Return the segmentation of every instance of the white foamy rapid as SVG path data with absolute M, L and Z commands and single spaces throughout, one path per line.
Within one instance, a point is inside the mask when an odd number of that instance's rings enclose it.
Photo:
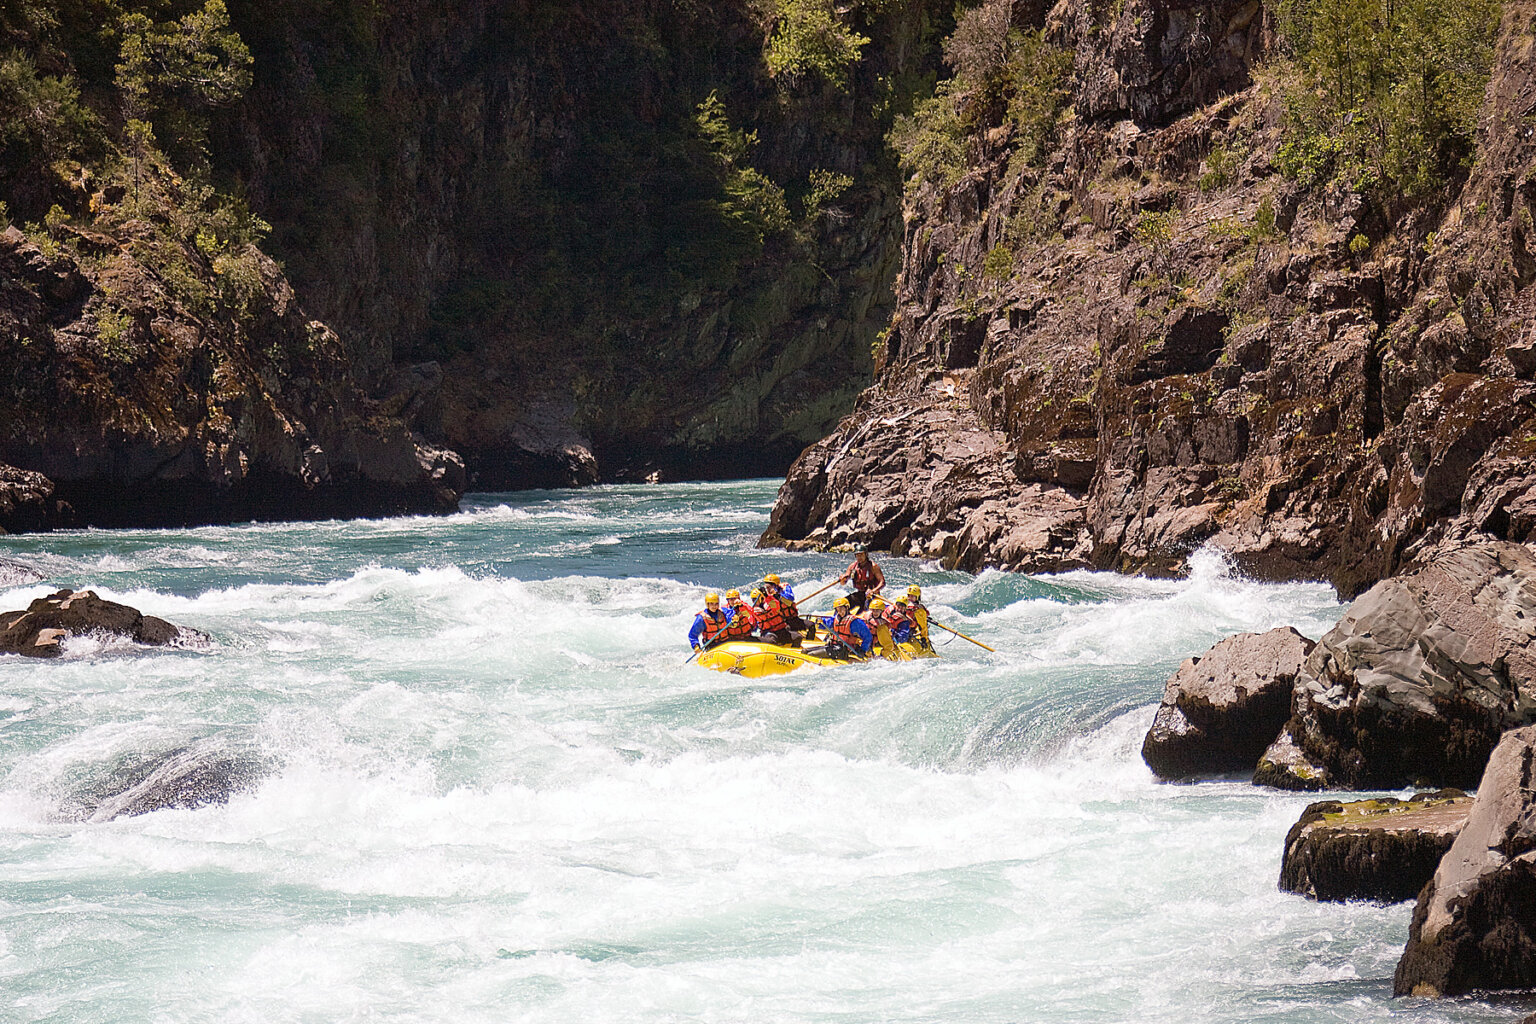
M 884 563 L 892 582 L 921 581 L 938 619 L 998 648 L 994 655 L 956 639 L 940 661 L 826 670 L 755 682 L 686 665 L 685 634 L 704 586 L 735 586 L 777 569 L 806 593 L 837 574 L 840 558 L 754 550 L 774 486 L 755 481 L 480 498 L 451 518 L 4 538 L 0 554 L 40 567 L 48 583 L 0 590 L 0 608 L 13 608 L 60 585 L 87 586 L 213 636 L 210 648 L 148 653 L 86 637 L 49 665 L 0 656 L 0 1019 L 8 1021 L 701 1021 L 1272 1022 L 1500 1019 L 1496 1007 L 1393 1003 L 1389 979 L 1406 934 L 1409 907 L 1321 906 L 1275 891 L 1283 835 L 1308 800 L 1234 782 L 1156 786 L 1137 753 L 1165 677 L 1181 660 L 1234 631 L 1290 624 L 1317 637 L 1338 615 L 1328 587 L 1249 583 L 1203 552 L 1189 581 L 1148 581 L 1081 572 L 1046 578 L 948 573 L 899 559 Z M 188 760 L 237 790 L 227 802 L 110 818 Z

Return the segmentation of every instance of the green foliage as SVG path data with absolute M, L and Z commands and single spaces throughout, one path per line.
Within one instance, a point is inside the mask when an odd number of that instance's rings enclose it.
M 902 169 L 908 178 L 908 188 L 913 190 L 925 183 L 932 183 L 942 190 L 954 185 L 964 175 L 966 163 L 965 145 L 969 132 L 957 110 L 957 80 L 948 80 L 939 84 L 934 95 L 917 103 L 911 115 L 897 117 L 890 136 L 890 144 L 897 151 Z
M 1227 147 L 1219 145 L 1213 148 L 1204 162 L 1204 172 L 1199 176 L 1198 185 L 1200 191 L 1208 193 L 1227 187 L 1234 179 L 1239 163 L 1237 156 Z
M 252 57 L 238 34 L 230 30 L 224 0 L 207 0 L 203 7 L 176 21 L 155 24 L 148 15 L 138 12 L 125 14 L 119 26 L 121 37 L 120 60 L 116 67 L 117 83 L 130 117 L 170 104 L 217 106 L 233 102 L 250 86 Z
M 1142 211 L 1134 230 L 1134 236 L 1137 241 L 1150 246 L 1155 250 L 1161 251 L 1171 242 L 1174 224 L 1177 214 L 1173 211 L 1160 212 L 1152 211 Z
M 1363 257 L 1370 247 L 1369 239 L 1364 234 L 1355 234 L 1350 239 L 1348 245 L 1348 249 L 1351 255 L 1357 259 Z
M 963 14 L 944 48 L 955 75 L 937 85 L 932 96 L 916 103 L 910 116 L 898 118 L 889 138 L 913 190 L 928 181 L 943 189 L 951 186 L 965 174 L 968 140 L 1002 123 L 1008 125 L 1015 169 L 1038 165 L 1055 144 L 1071 96 L 1067 86 L 1073 58 L 1071 52 L 1045 42 L 1038 31 L 1020 32 L 1009 27 L 1012 5 L 1005 0 L 992 0 Z
M 751 238 L 754 251 L 760 249 L 767 237 L 788 230 L 791 220 L 783 189 L 746 161 L 757 140 L 756 132 L 747 133 L 731 126 L 723 104 L 713 91 L 696 109 L 694 121 L 699 137 L 711 148 L 725 198 L 718 206 L 723 216 Z
M 1463 172 L 1471 156 L 1477 116 L 1491 69 L 1493 44 L 1500 13 L 1499 0 L 1282 0 L 1277 13 L 1282 32 L 1296 56 L 1304 87 L 1289 91 L 1287 140 L 1278 157 L 1282 172 L 1311 184 L 1334 179 L 1360 191 L 1421 198 Z
M 1011 248 L 1005 243 L 999 243 L 990 250 L 984 260 L 982 270 L 982 276 L 989 279 L 1005 280 L 1012 276 L 1015 262 L 1015 257 Z
M 64 185 L 60 172 L 70 164 L 98 160 L 106 148 L 105 130 L 99 118 L 83 103 L 76 83 L 69 76 L 40 75 L 32 59 L 19 51 L 0 55 L 0 187 L 15 202 L 17 215 L 24 219 L 35 218 L 59 197 Z
M 809 173 L 809 186 L 802 205 L 807 220 L 814 218 L 833 206 L 847 191 L 853 184 L 852 177 L 818 168 Z
M 131 361 L 133 354 L 129 336 L 133 323 L 132 319 L 125 311 L 104 306 L 96 312 L 97 335 L 104 355 L 115 362 L 124 363 Z
M 859 60 L 861 49 L 870 42 L 869 38 L 853 32 L 844 22 L 830 0 L 773 0 L 774 28 L 763 54 L 770 74 L 793 85 L 814 74 L 838 89 L 847 88 L 850 68 Z

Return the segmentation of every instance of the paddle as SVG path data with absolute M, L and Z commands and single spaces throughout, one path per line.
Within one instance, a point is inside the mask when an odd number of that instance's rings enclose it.
M 691 662 L 700 654 L 706 651 L 715 644 L 707 640 L 702 640 L 699 648 L 695 650 L 683 664 L 686 665 Z M 715 643 L 724 642 L 727 638 L 721 636 Z
M 839 580 L 835 580 L 803 598 L 797 600 L 797 605 L 804 601 L 808 601 L 823 592 L 838 584 Z
M 935 621 L 929 618 L 929 624 L 945 630 L 982 648 L 990 652 L 996 653 L 994 649 L 958 631 Z

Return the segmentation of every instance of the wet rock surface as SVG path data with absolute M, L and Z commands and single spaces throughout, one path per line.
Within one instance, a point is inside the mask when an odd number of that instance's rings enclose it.
M 1397 902 L 1414 898 L 1428 881 L 1464 825 L 1474 800 L 1458 790 L 1421 793 L 1406 801 L 1390 797 L 1354 802 L 1325 801 L 1309 805 L 1286 836 L 1279 888 L 1322 901 L 1369 900 L 1379 902 Z
M 1201 657 L 1188 659 L 1167 682 L 1163 699 L 1141 749 L 1143 759 L 1161 779 L 1176 779 L 1252 769 L 1289 717 L 1293 688 L 1314 643 L 1293 629 L 1280 628 L 1262 634 L 1242 633 L 1222 641 Z
M 1491 755 L 1465 826 L 1441 862 L 1415 907 L 1408 943 L 1394 975 L 1394 994 L 1436 997 L 1472 992 L 1530 988 L 1536 985 L 1536 726 L 1507 732 Z
M 67 509 L 54 499 L 55 485 L 43 474 L 19 469 L 0 462 L 0 534 L 32 532 L 62 525 L 67 516 Z
M 1492 543 L 1471 546 L 1445 554 L 1413 574 L 1384 581 L 1356 600 L 1310 654 L 1296 691 L 1288 731 L 1314 772 L 1340 788 L 1392 788 L 1403 784 L 1475 785 L 1503 731 L 1536 720 L 1536 562 L 1536 553 L 1527 545 Z
M 62 645 L 72 635 L 100 632 L 121 636 L 149 646 L 162 646 L 176 642 L 199 642 L 207 639 L 195 630 L 185 630 L 157 617 L 144 615 L 132 607 L 103 599 L 91 591 L 74 591 L 65 589 L 33 601 L 25 610 L 0 613 L 0 652 L 39 658 L 57 657 L 62 651 Z

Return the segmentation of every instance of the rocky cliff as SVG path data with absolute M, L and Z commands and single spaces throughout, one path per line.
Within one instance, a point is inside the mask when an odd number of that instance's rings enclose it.
M 450 509 L 461 490 L 781 472 L 806 443 L 827 432 L 871 377 L 873 340 L 888 318 L 900 243 L 900 176 L 884 136 L 938 62 L 935 42 L 953 20 L 933 2 L 683 4 L 649 0 L 581 4 L 327 0 L 316 3 L 203 0 L 19 3 L 0 9 L 0 220 L 0 350 L 9 374 L 0 430 L 0 529 Z
M 1534 142 L 1520 126 L 1536 98 L 1530 2 L 1508 0 L 1490 42 L 1490 72 L 1469 71 L 1461 155 L 1394 173 L 1341 159 L 1356 129 L 1346 113 L 1329 128 L 1305 127 L 1319 95 L 1278 18 L 1294 6 L 1246 0 L 1132 0 L 1116 5 L 1065 3 L 1000 5 L 1013 28 L 1064 54 L 1060 114 L 1045 131 L 1016 110 L 1022 90 L 986 111 L 986 69 L 963 76 L 968 50 L 951 48 L 959 131 L 930 130 L 914 148 L 896 305 L 877 381 L 833 434 L 801 454 L 782 490 L 764 543 L 818 546 L 866 543 L 972 570 L 987 565 L 1040 572 L 1082 566 L 1160 573 L 1178 571 L 1191 549 L 1213 540 L 1256 576 L 1328 578 L 1347 596 L 1421 560 L 1433 548 L 1471 538 L 1531 539 L 1536 501 L 1530 458 L 1536 451 L 1536 345 L 1529 327 L 1536 291 Z M 924 154 L 956 139 L 957 169 L 937 174 Z
M 276 227 L 271 242 L 308 306 L 350 342 L 354 362 L 371 381 L 383 381 L 395 363 L 439 362 L 443 381 L 410 411 L 413 426 L 465 455 L 474 485 L 489 489 L 646 477 L 683 478 L 782 473 L 799 451 L 832 427 L 871 378 L 871 345 L 888 318 L 900 243 L 900 181 L 883 136 L 923 67 L 935 61 L 927 3 L 853 3 L 815 30 L 866 41 L 849 67 L 773 71 L 771 45 L 799 10 L 833 17 L 830 5 L 605 1 L 594 4 L 355 2 L 265 4 L 234 0 L 230 15 L 255 56 L 253 89 L 215 127 L 214 163 Z

